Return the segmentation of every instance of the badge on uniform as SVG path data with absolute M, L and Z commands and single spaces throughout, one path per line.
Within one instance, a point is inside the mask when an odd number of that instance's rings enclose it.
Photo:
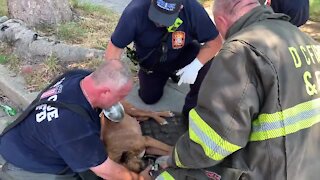
M 172 48 L 175 49 L 179 49 L 183 47 L 185 43 L 185 32 L 181 31 L 176 31 L 172 33 Z

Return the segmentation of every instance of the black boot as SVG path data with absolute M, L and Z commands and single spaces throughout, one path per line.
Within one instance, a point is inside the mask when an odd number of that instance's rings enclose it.
M 177 77 L 176 72 L 172 72 L 174 73 L 170 73 L 172 74 L 169 76 L 174 83 L 178 83 L 180 79 L 180 76 L 178 76 Z

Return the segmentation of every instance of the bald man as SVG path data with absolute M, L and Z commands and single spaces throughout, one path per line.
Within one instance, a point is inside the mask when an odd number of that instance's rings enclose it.
M 132 80 L 127 68 L 119 60 L 110 60 L 101 65 L 97 70 L 92 73 L 82 70 L 72 71 L 62 75 L 38 96 L 38 98 L 29 106 L 20 123 L 9 130 L 1 136 L 1 140 L 0 151 L 1 155 L 6 162 L 0 170 L 0 180 L 78 180 L 81 173 L 90 170 L 103 179 L 124 180 L 138 179 L 138 174 L 129 171 L 125 168 L 108 158 L 103 142 L 100 139 L 100 116 L 101 109 L 110 107 L 114 104 L 122 99 L 128 94 L 132 87 Z
M 171 157 L 162 157 L 157 160 L 162 167 L 175 167 L 164 170 L 157 179 L 213 179 L 218 180 L 222 179 L 233 180 L 243 179 L 250 180 L 282 180 L 319 179 L 320 173 L 320 136 L 320 85 L 319 81 L 320 73 L 320 44 L 301 31 L 295 26 L 288 22 L 288 16 L 274 13 L 269 7 L 260 5 L 257 0 L 215 0 L 214 15 L 217 28 L 225 40 L 222 48 L 217 55 L 200 88 L 197 106 L 189 112 L 189 130 L 178 141 L 175 146 Z

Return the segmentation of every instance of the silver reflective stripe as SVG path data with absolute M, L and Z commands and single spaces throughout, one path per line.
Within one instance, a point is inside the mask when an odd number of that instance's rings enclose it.
M 199 129 L 195 123 L 192 120 L 188 122 L 190 127 L 196 134 L 201 140 L 203 142 L 212 150 L 217 153 L 225 157 L 226 156 L 230 155 L 233 152 L 230 152 L 217 145 L 211 138 L 200 129 Z
M 316 109 L 315 109 L 303 112 L 300 113 L 295 116 L 289 117 L 283 120 L 279 119 L 275 121 L 277 122 L 272 122 L 268 123 L 264 122 L 259 125 L 255 125 L 252 127 L 252 131 L 254 132 L 271 130 L 285 127 L 308 119 L 311 118 L 316 115 L 320 114 L 320 108 Z

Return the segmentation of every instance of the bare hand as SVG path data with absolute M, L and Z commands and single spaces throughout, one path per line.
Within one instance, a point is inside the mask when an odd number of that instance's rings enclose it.
M 139 180 L 151 180 L 152 178 L 149 173 L 151 169 L 151 165 L 149 165 L 146 169 L 141 172 L 140 172 L 139 176 Z

